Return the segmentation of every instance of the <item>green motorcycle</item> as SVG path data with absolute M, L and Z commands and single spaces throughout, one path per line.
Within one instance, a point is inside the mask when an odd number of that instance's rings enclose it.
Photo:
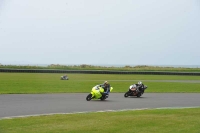
M 108 94 L 106 95 L 101 95 L 104 93 L 104 89 L 98 85 L 96 86 L 94 86 L 91 91 L 91 93 L 87 95 L 86 100 L 89 101 L 92 99 L 99 99 L 103 101 L 104 100 L 108 98 Z M 110 87 L 110 93 L 113 89 L 113 87 Z

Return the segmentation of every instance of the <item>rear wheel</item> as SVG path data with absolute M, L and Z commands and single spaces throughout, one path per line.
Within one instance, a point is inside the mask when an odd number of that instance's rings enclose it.
M 106 99 L 106 94 L 102 94 L 102 97 L 99 99 L 102 101 Z
M 92 94 L 89 94 L 86 98 L 87 101 L 90 101 L 92 98 Z
M 141 95 L 141 93 L 139 93 L 138 92 L 137 97 L 140 97 Z
M 124 95 L 124 97 L 128 97 L 129 96 L 129 92 L 126 92 Z
M 103 97 L 100 98 L 101 102 L 102 101 L 106 99 Z

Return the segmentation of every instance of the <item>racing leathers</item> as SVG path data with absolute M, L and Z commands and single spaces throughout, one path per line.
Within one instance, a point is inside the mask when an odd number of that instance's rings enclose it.
M 104 85 L 105 84 L 100 84 L 100 86 L 104 89 L 104 93 L 103 94 L 105 95 L 109 95 L 110 91 L 110 84 Z

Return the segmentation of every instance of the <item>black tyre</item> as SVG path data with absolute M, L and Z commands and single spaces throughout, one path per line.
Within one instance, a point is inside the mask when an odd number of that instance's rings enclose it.
M 87 101 L 90 101 L 92 98 L 92 94 L 89 94 L 86 98 Z
M 141 95 L 141 93 L 139 93 L 138 92 L 137 97 L 140 97 Z
M 124 95 L 124 97 L 128 97 L 129 96 L 129 92 L 126 92 Z
M 105 100 L 102 96 L 100 99 L 101 101 Z
M 102 101 L 106 100 L 105 99 L 105 96 L 103 96 L 99 99 Z

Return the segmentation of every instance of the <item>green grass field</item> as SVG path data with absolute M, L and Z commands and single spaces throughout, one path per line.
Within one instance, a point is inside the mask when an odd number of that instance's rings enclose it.
M 75 114 L 61 115 L 43 116 L 8 119 L 0 119 L 0 133 L 50 133 L 94 133 L 92 132 L 98 133 L 102 132 L 111 133 L 135 133 L 170 133 L 196 133 L 200 132 L 200 108 L 194 108 L 192 109 L 174 109 L 152 110 L 144 110 L 132 111 L 118 112 L 94 113 Z M 133 75 L 97 74 L 68 74 L 70 80 L 60 80 L 61 74 L 31 73 L 0 73 L 0 94 L 17 94 L 22 93 L 26 94 L 31 93 L 54 93 L 89 92 L 94 85 L 103 83 L 107 79 L 114 88 L 113 92 L 115 93 L 127 91 L 128 87 L 132 84 L 140 80 L 146 85 L 149 86 L 145 93 L 158 92 L 175 92 L 179 93 L 183 92 L 190 93 L 200 93 L 200 76 L 177 76 L 155 75 Z M 189 83 L 179 82 L 181 80 L 199 81 L 195 83 Z M 165 82 L 162 80 L 176 80 L 177 82 L 170 82 L 172 81 Z
M 114 88 L 113 92 L 125 92 L 131 84 L 135 83 L 140 80 L 146 85 L 148 86 L 147 93 L 154 92 L 189 92 L 200 93 L 200 82 L 195 83 L 173 82 L 165 82 L 160 80 L 184 80 L 186 81 L 191 80 L 200 81 L 200 76 L 177 76 L 155 75 L 126 75 L 104 74 L 68 74 L 70 80 L 60 80 L 61 74 L 34 73 L 0 73 L 0 94 L 20 94 L 25 93 L 23 94 L 32 93 L 57 93 L 86 92 L 90 92 L 91 88 L 97 84 L 101 84 L 106 80 L 110 82 L 111 86 Z
M 200 131 L 199 124 L 200 126 L 200 108 L 192 108 L 188 109 L 173 109 L 151 110 L 139 110 L 135 111 L 113 112 L 95 113 L 73 114 L 63 115 L 43 116 L 22 118 L 6 119 L 0 120 L 0 133 L 103 133 L 101 132 L 110 133 L 199 133 Z

